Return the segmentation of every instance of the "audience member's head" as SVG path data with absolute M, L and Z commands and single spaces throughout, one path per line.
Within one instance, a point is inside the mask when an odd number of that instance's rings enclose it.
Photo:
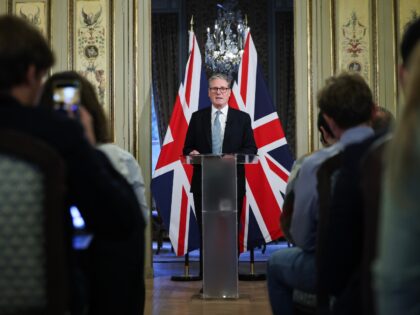
M 388 110 L 385 107 L 377 106 L 375 114 L 372 120 L 372 128 L 373 128 L 375 132 L 379 132 L 391 130 L 393 127 L 395 123 L 395 118 L 393 114 Z
M 413 21 L 408 24 L 403 35 L 402 41 L 400 46 L 401 50 L 402 66 L 400 64 L 399 73 L 400 82 L 405 94 L 407 94 L 406 87 L 406 81 L 408 80 L 407 76 L 410 68 L 411 68 L 413 52 L 416 46 L 420 41 L 420 18 Z
M 408 24 L 404 32 L 401 44 L 401 52 L 402 62 L 403 66 L 407 68 L 408 67 L 410 62 L 410 58 L 417 44 L 420 40 L 420 19 L 416 19 Z
M 337 140 L 334 136 L 329 126 L 324 117 L 322 112 L 320 111 L 318 114 L 317 124 L 318 130 L 320 133 L 320 141 L 323 146 L 326 147 L 330 146 L 336 142 Z
M 397 183 L 403 182 L 406 178 L 413 177 L 417 179 L 419 174 L 414 174 L 418 169 L 418 164 L 420 124 L 420 91 L 419 87 L 420 83 L 420 41 L 413 50 L 410 63 L 410 72 L 407 77 L 406 86 L 406 102 L 396 128 L 395 134 L 392 146 L 393 149 L 389 151 L 390 157 L 389 164 L 393 180 Z
M 84 77 L 74 71 L 67 71 L 65 72 L 60 72 L 53 75 L 45 82 L 43 92 L 40 101 L 40 106 L 50 108 L 54 108 L 53 91 L 54 83 L 58 81 L 78 81 L 80 90 L 80 105 L 88 111 L 92 118 L 95 137 L 97 143 L 105 143 L 110 142 L 108 125 L 105 113 L 98 99 L 93 85 Z
M 371 121 L 374 110 L 374 104 L 371 90 L 363 78 L 358 73 L 344 73 L 330 78 L 326 81 L 326 85 L 321 89 L 318 95 L 318 105 L 334 135 L 338 140 L 345 130 L 363 124 L 367 124 Z
M 23 19 L 12 15 L 2 15 L 0 19 L 0 92 L 5 92 L 15 97 L 24 105 L 34 105 L 40 89 L 43 77 L 54 62 L 54 56 L 45 39 L 39 31 L 33 26 Z

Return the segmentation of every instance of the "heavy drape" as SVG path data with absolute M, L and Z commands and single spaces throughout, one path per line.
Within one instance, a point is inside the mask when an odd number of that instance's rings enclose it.
M 294 63 L 294 37 L 293 12 L 276 12 L 276 19 L 276 81 L 277 101 L 276 108 L 283 126 L 284 131 L 291 150 L 295 155 L 296 137 L 296 122 L 295 99 L 295 86 Z
M 169 122 L 179 85 L 179 66 L 178 62 L 179 58 L 178 17 L 178 13 L 154 13 L 152 16 L 152 80 L 154 96 L 154 103 L 161 145 L 164 138 Z

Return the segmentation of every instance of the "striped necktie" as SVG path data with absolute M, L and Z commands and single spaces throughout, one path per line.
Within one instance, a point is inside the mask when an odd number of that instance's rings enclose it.
M 212 153 L 214 154 L 218 154 L 222 153 L 222 141 L 221 126 L 219 118 L 221 111 L 219 110 L 215 112 L 215 117 L 212 130 Z

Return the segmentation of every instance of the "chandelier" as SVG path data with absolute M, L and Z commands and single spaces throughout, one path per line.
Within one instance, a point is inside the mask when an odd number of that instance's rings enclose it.
M 215 73 L 223 73 L 232 79 L 238 71 L 243 52 L 246 33 L 249 29 L 247 26 L 247 18 L 243 19 L 240 10 L 233 11 L 237 4 L 237 1 L 226 1 L 223 5 L 217 3 L 217 18 L 214 25 L 213 32 L 208 26 L 207 31 L 207 38 L 205 46 L 205 62 L 208 72 Z

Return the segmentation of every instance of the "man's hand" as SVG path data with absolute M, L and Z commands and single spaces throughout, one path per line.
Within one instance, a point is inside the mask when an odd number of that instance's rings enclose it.
M 197 150 L 193 150 L 188 154 L 191 155 L 199 155 L 200 154 Z

